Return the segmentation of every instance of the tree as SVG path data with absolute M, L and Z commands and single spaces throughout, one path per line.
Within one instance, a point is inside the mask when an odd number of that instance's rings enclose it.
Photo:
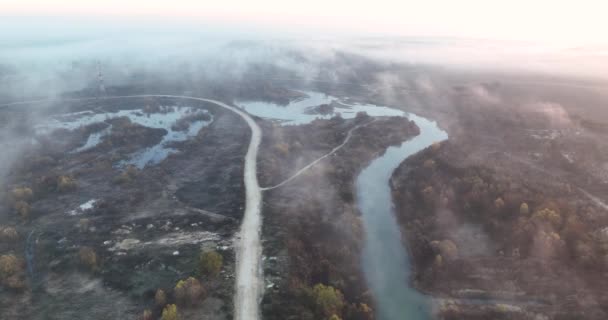
M 200 269 L 201 273 L 206 275 L 213 276 L 217 276 L 221 270 L 223 263 L 223 257 L 218 252 L 214 251 L 207 251 L 200 254 L 199 261 Z
M 16 256 L 12 254 L 6 254 L 8 255 L 4 255 L 0 256 L 0 280 L 3 280 L 8 278 L 13 275 L 19 271 L 19 262 Z
M 318 313 L 324 317 L 330 317 L 333 315 L 337 315 L 341 314 L 342 309 L 344 305 L 344 298 L 341 292 L 337 289 L 331 286 L 327 286 L 323 284 L 318 284 L 313 287 L 312 296 Z
M 179 320 L 179 315 L 177 310 L 177 306 L 174 304 L 169 304 L 163 309 L 161 317 L 161 320 Z
M 206 292 L 201 283 L 196 278 L 190 277 L 185 280 L 180 280 L 176 285 L 174 289 L 175 299 L 181 304 L 192 306 L 196 305 L 204 299 L 206 295 Z
M 153 320 L 152 312 L 150 310 L 146 309 L 145 311 L 144 309 L 142 316 L 141 315 L 141 320 Z

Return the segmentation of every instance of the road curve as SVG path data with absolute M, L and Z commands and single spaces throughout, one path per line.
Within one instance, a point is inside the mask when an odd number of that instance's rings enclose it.
M 187 96 L 173 95 L 126 95 L 124 96 L 112 96 L 97 98 L 77 98 L 37 100 L 17 102 L 0 105 L 0 107 L 4 107 L 51 101 L 76 101 L 105 100 L 124 98 L 175 98 L 207 102 L 212 103 L 236 113 L 247 123 L 251 130 L 251 138 L 245 159 L 244 172 L 244 181 L 246 192 L 246 206 L 239 234 L 235 239 L 236 261 L 236 278 L 234 302 L 234 320 L 256 320 L 260 318 L 259 307 L 263 292 L 263 275 L 261 263 L 262 248 L 260 238 L 260 233 L 262 221 L 261 216 L 261 204 L 262 196 L 257 177 L 257 154 L 261 139 L 261 129 L 249 114 L 237 108 L 215 100 Z

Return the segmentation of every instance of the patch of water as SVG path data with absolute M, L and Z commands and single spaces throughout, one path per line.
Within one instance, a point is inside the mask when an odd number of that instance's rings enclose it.
M 71 151 L 70 153 L 77 153 L 85 151 L 91 149 L 99 144 L 102 140 L 102 138 L 110 133 L 112 129 L 112 125 L 111 125 L 106 128 L 98 132 L 91 133 L 87 139 L 87 140 L 84 145 L 78 148 Z
M 272 103 L 257 101 L 240 101 L 236 104 L 245 110 L 249 113 L 259 117 L 271 119 L 279 121 L 281 125 L 298 125 L 310 123 L 316 119 L 328 119 L 338 114 L 346 119 L 354 118 L 358 112 L 365 112 L 369 115 L 374 117 L 381 116 L 405 116 L 405 112 L 387 107 L 368 104 L 346 103 L 340 98 L 318 92 L 308 91 L 302 91 L 308 96 L 303 98 L 292 101 L 287 105 L 280 105 Z M 313 114 L 309 114 L 310 108 L 325 104 L 330 104 L 335 101 L 338 102 L 332 113 L 325 115 Z
M 195 136 L 204 127 L 212 123 L 213 117 L 209 121 L 197 120 L 192 122 L 186 131 L 173 130 L 172 126 L 181 119 L 187 116 L 198 113 L 208 113 L 207 111 L 196 108 L 188 107 L 165 106 L 161 107 L 162 113 L 145 113 L 140 109 L 121 110 L 116 112 L 96 113 L 85 111 L 66 114 L 54 117 L 36 126 L 36 134 L 40 135 L 47 134 L 58 129 L 75 130 L 82 127 L 120 117 L 128 117 L 131 122 L 150 128 L 164 129 L 168 132 L 158 144 L 135 153 L 128 159 L 118 164 L 123 165 L 132 164 L 141 169 L 147 165 L 159 163 L 172 153 L 176 154 L 177 150 L 167 146 L 173 142 L 185 141 Z M 91 149 L 99 144 L 111 131 L 111 127 L 91 134 L 84 145 L 70 152 L 76 153 Z

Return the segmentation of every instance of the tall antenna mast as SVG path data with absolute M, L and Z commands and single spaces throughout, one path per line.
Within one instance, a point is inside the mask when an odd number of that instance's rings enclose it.
M 97 63 L 97 70 L 98 76 L 97 74 L 98 82 L 98 95 L 101 97 L 106 95 L 106 89 L 105 87 L 103 75 L 101 69 L 101 65 L 99 61 Z

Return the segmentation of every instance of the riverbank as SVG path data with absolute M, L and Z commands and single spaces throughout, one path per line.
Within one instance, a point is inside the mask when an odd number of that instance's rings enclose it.
M 388 146 L 400 144 L 403 140 L 418 134 L 418 127 L 406 118 L 394 117 L 390 118 L 380 118 L 353 131 L 350 141 L 334 154 L 318 163 L 300 176 L 279 188 L 265 192 L 263 237 L 265 244 L 265 268 L 267 290 L 262 304 L 264 319 L 280 319 L 295 317 L 303 319 L 325 317 L 328 311 L 315 308 L 313 288 L 321 284 L 338 290 L 339 307 L 331 310 L 344 319 L 367 319 L 374 316 L 374 302 L 368 291 L 360 262 L 364 233 L 355 201 L 355 178 L 367 163 L 382 154 Z M 300 168 L 342 143 L 350 130 L 359 123 L 371 122 L 371 118 L 362 115 L 352 120 L 336 118 L 298 126 L 285 126 L 263 129 L 266 134 L 261 148 L 260 169 L 260 180 L 271 185 L 285 179 Z M 284 144 L 291 146 L 287 151 L 280 146 Z

